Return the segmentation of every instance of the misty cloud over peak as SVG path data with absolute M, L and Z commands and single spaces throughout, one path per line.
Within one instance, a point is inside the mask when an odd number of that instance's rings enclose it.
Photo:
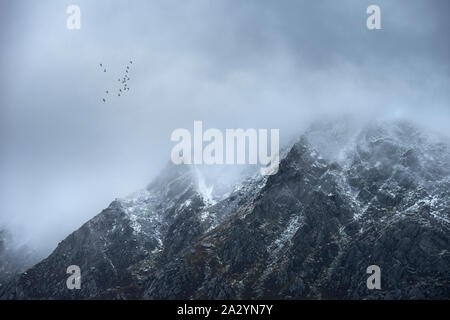
M 100 211 L 114 198 L 122 197 L 146 186 L 160 171 L 170 158 L 170 133 L 177 128 L 192 128 L 193 120 L 202 120 L 207 128 L 279 128 L 282 145 L 287 145 L 317 119 L 350 114 L 356 119 L 352 124 L 358 126 L 375 118 L 409 119 L 448 136 L 449 102 L 449 2 L 444 0 L 376 1 L 381 8 L 382 30 L 369 31 L 366 27 L 366 9 L 371 1 L 203 1 L 77 1 L 82 13 L 82 29 L 69 31 L 66 27 L 68 1 L 39 1 L 7 0 L 0 3 L 0 40 L 1 44 L 0 63 L 4 76 L 1 81 L 0 144 L 2 155 L 0 162 L 0 223 L 7 224 L 19 242 L 26 242 L 46 253 L 68 234 Z M 120 99 L 102 102 L 104 90 L 114 90 L 124 65 L 133 59 L 132 90 Z M 108 66 L 108 73 L 98 71 L 99 62 Z

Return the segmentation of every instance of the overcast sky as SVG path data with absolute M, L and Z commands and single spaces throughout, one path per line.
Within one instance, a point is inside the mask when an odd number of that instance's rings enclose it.
M 0 5 L 0 62 L 2 74 L 0 88 L 0 223 L 7 224 L 18 238 L 47 254 L 58 242 L 108 205 L 110 201 L 144 187 L 169 159 L 171 146 L 170 135 L 175 128 L 192 128 L 194 120 L 203 120 L 205 127 L 232 128 L 279 128 L 281 141 L 287 141 L 317 115 L 350 113 L 364 116 L 385 115 L 410 117 L 447 134 L 450 115 L 449 20 L 450 0 L 356 0 L 352 1 L 336 0 L 183 0 L 133 1 L 103 0 L 41 1 L 1 0 Z M 130 75 L 130 91 L 122 97 L 107 98 L 107 104 L 101 101 L 105 91 L 116 92 L 119 78 L 130 59 L 134 61 Z M 380 5 L 382 30 L 368 30 L 366 8 L 372 4 Z M 81 30 L 68 30 L 66 9 L 71 3 L 81 7 Z M 98 63 L 106 65 L 107 73 L 102 72 Z

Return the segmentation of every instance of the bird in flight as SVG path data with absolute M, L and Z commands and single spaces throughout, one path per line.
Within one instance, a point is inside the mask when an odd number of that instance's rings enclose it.
M 133 62 L 130 58 L 128 65 L 125 65 L 125 73 L 123 73 L 123 77 L 119 77 L 117 81 L 123 85 L 120 89 L 120 85 L 119 87 L 119 91 L 117 91 L 113 90 L 111 93 L 114 94 L 114 91 L 116 92 L 118 97 L 120 97 L 130 91 L 130 87 L 128 86 L 128 82 L 132 79 L 129 77 L 131 69 Z M 101 71 L 103 68 L 103 72 L 106 73 L 107 71 L 106 65 L 102 64 L 104 63 L 99 63 L 100 69 Z M 107 96 L 102 97 L 102 99 L 103 103 L 107 102 L 106 99 Z M 105 91 L 106 95 L 109 95 L 109 89 Z M 114 69 L 113 72 L 114 74 Z

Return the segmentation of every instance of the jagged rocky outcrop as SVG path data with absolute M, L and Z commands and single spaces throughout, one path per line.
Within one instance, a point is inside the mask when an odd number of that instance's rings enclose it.
M 251 174 L 232 190 L 217 197 L 206 191 L 203 179 L 196 169 L 170 166 L 146 189 L 126 199 L 116 200 L 105 210 L 63 241 L 49 257 L 0 289 L 2 299 L 90 299 L 100 298 L 123 299 L 257 299 L 448 299 L 450 295 L 450 219 L 448 190 L 450 186 L 450 149 L 447 139 L 430 135 L 406 122 L 376 123 L 355 130 L 345 122 L 325 122 L 314 124 L 282 158 L 278 174 L 265 178 Z M 82 272 L 82 289 L 70 291 L 66 287 L 66 267 L 72 264 L 80 265 Z M 382 273 L 382 290 L 368 290 L 366 286 L 366 267 L 374 264 L 380 266 Z

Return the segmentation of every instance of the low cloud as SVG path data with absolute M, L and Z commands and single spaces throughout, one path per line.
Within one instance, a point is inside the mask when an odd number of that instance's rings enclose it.
M 201 120 L 208 128 L 278 128 L 281 142 L 287 143 L 316 117 L 349 114 L 365 119 L 376 117 L 407 117 L 448 135 L 449 104 L 449 82 L 448 1 L 377 1 L 382 11 L 382 30 L 367 31 L 365 10 L 371 1 L 227 1 L 77 1 L 82 13 L 82 29 L 70 31 L 65 28 L 66 10 L 71 1 L 36 1 L 2 1 L 0 62 L 3 72 L 1 102 L 0 223 L 7 224 L 20 242 L 26 242 L 46 254 L 68 234 L 97 213 L 116 197 L 121 197 L 145 186 L 170 158 L 170 133 L 177 128 L 191 128 L 194 120 Z M 117 90 L 117 79 L 131 58 L 134 62 L 130 75 L 130 92 L 122 97 L 108 98 L 107 104 L 102 102 L 105 90 Z M 108 70 L 106 74 L 98 68 L 99 63 L 105 64 Z

